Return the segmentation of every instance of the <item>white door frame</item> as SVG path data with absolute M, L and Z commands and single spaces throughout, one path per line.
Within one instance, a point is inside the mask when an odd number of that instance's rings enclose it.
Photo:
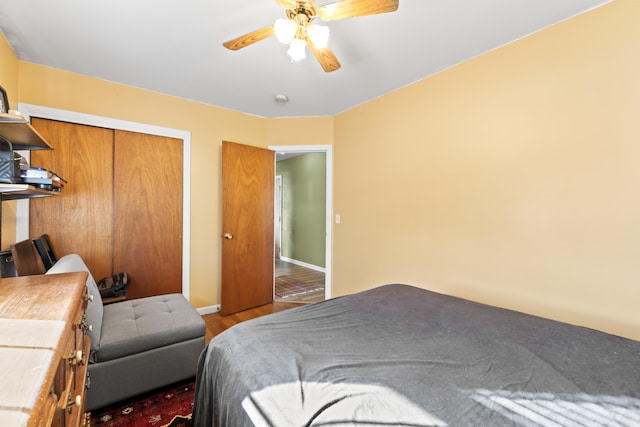
M 182 293 L 188 300 L 190 295 L 190 157 L 190 149 L 191 133 L 188 131 L 162 127 L 92 115 L 29 104 L 19 103 L 18 108 L 22 116 L 29 120 L 33 117 L 62 121 L 78 124 L 128 131 L 174 138 L 183 140 L 183 191 L 182 258 Z M 16 241 L 24 240 L 29 238 L 29 200 L 19 200 L 16 209 Z M 24 157 L 28 158 L 29 152 L 21 152 Z
M 275 175 L 275 213 L 274 218 L 275 228 L 274 226 L 276 248 L 277 250 L 275 254 L 277 259 L 280 259 L 282 252 L 282 185 L 282 175 Z
M 276 152 L 295 153 L 307 153 L 322 152 L 326 153 L 326 230 L 325 253 L 325 299 L 331 298 L 332 259 L 332 187 L 332 145 L 300 145 L 298 146 L 269 146 L 268 148 Z

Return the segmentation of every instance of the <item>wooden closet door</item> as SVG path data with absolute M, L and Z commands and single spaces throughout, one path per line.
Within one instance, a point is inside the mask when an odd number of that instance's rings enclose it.
M 74 252 L 81 256 L 96 279 L 112 274 L 113 244 L 113 153 L 113 130 L 43 119 L 33 118 L 32 125 L 52 146 L 54 150 L 31 151 L 30 166 L 35 167 L 43 167 L 55 172 L 68 181 L 62 193 L 53 197 L 39 198 L 30 200 L 30 238 L 49 233 L 55 251 L 58 257 Z
M 131 280 L 128 296 L 132 298 L 182 292 L 182 222 L 183 140 L 34 118 L 31 125 L 55 148 L 50 151 L 32 151 L 30 165 L 52 170 L 69 181 L 59 196 L 30 200 L 30 238 L 49 233 L 57 256 L 76 252 L 82 257 L 96 280 L 121 272 L 127 272 Z
M 114 142 L 114 270 L 127 272 L 132 280 L 128 294 L 130 298 L 182 292 L 182 221 L 183 141 L 179 139 L 116 130 Z

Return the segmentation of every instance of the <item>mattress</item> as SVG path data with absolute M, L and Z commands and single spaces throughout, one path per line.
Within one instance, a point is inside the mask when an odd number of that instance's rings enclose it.
M 406 285 L 393 284 L 311 305 L 276 313 L 239 324 L 213 338 L 199 359 L 193 420 L 195 426 L 378 426 L 497 426 L 640 425 L 640 342 L 581 327 L 477 303 Z

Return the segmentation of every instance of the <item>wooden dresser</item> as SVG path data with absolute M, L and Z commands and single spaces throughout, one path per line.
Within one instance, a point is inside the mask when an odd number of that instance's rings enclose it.
M 87 273 L 82 272 L 0 279 L 0 361 L 2 365 L 0 372 L 0 426 L 76 426 L 87 425 L 89 421 L 84 409 L 85 386 L 90 345 L 90 340 L 85 334 L 86 283 Z

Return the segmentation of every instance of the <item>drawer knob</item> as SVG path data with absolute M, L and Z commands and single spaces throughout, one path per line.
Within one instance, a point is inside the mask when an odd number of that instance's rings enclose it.
M 69 364 L 79 364 L 83 364 L 84 362 L 84 353 L 82 350 L 78 350 L 74 352 L 73 351 L 68 355 Z
M 83 314 L 79 325 L 81 329 L 85 334 L 92 331 L 92 325 L 88 324 L 86 318 L 86 314 Z
M 74 405 L 79 408 L 82 404 L 82 396 L 80 395 L 76 395 L 73 399 L 71 392 L 68 396 L 67 401 L 67 405 L 66 409 L 68 413 L 72 413 Z

